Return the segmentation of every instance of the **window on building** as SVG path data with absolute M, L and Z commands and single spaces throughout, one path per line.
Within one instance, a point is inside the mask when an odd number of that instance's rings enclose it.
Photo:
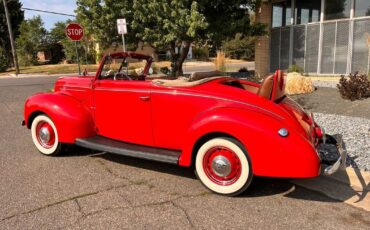
M 356 0 L 355 3 L 355 17 L 359 17 L 370 16 L 370 1 L 368 0 Z
M 352 0 L 327 0 L 325 4 L 325 20 L 331 20 L 338 19 L 349 18 L 350 17 L 350 13 Z M 364 0 L 367 1 L 369 0 Z
M 276 3 L 273 4 L 272 13 L 272 27 L 280 27 L 287 26 L 291 25 L 291 0 L 289 0 L 285 1 Z
M 300 1 L 296 1 L 296 24 L 306 24 L 312 22 L 316 22 L 320 21 L 321 0 L 298 0 Z

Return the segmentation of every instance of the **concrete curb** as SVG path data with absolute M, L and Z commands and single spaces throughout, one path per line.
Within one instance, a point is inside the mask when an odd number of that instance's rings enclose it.
M 292 181 L 295 184 L 311 190 L 313 190 L 322 193 L 331 198 L 337 200 L 342 201 L 346 203 L 355 207 L 363 209 L 370 212 L 370 172 L 361 171 L 361 170 L 347 167 L 346 170 L 341 170 L 331 176 L 324 176 L 322 175 L 319 177 L 311 179 L 296 179 Z

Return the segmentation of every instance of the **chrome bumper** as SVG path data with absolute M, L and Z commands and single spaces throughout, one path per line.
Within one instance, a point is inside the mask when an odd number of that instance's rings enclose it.
M 325 134 L 325 138 L 323 138 L 324 142 L 320 144 L 318 150 L 324 170 L 323 171 L 325 175 L 331 175 L 338 171 L 341 167 L 344 168 L 346 167 L 346 163 L 347 153 L 345 149 L 343 147 L 343 143 L 342 136 L 340 135 L 334 135 L 332 136 Z

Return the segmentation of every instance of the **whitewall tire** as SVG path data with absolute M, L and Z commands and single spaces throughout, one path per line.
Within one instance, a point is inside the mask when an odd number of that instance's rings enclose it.
M 59 138 L 58 133 L 56 127 L 54 123 L 48 116 L 44 115 L 39 115 L 32 120 L 31 130 L 32 140 L 36 147 L 42 154 L 50 156 L 60 154 L 62 145 L 63 144 L 59 143 Z
M 216 193 L 231 196 L 237 195 L 245 191 L 250 184 L 253 177 L 250 160 L 247 152 L 241 143 L 233 138 L 225 137 L 219 137 L 207 141 L 198 149 L 195 161 L 195 170 L 198 177 L 205 187 Z

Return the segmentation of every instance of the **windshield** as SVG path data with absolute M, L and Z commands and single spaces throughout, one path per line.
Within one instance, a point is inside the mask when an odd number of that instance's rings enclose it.
M 134 80 L 138 79 L 142 80 L 146 75 L 151 73 L 152 71 L 150 67 L 150 63 L 147 59 L 128 56 L 129 57 L 117 56 L 107 56 L 105 59 L 102 70 L 100 74 L 99 79 L 104 80 L 104 79 L 123 80 L 125 79 L 130 80 Z

